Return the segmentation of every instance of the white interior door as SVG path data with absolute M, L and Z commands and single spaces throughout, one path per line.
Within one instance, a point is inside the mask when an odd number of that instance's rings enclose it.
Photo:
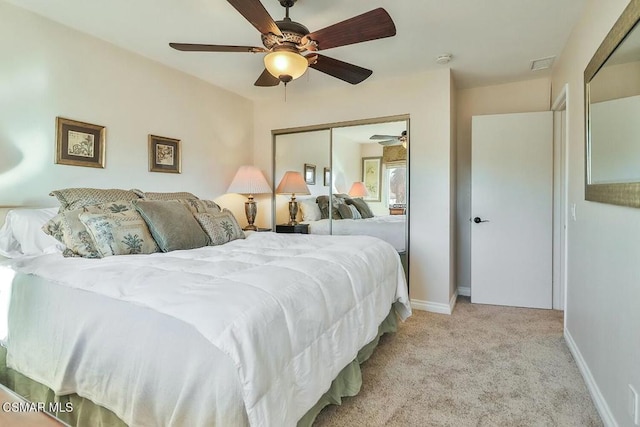
M 553 152 L 553 112 L 539 112 L 514 114 L 478 116 L 472 117 L 472 199 L 471 270 L 471 301 L 476 303 L 552 309 L 552 236 Z

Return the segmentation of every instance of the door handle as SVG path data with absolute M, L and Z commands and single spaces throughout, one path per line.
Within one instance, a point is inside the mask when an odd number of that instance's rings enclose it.
M 473 222 L 477 224 L 483 222 L 489 222 L 489 220 L 483 220 L 479 217 L 475 217 L 474 219 L 473 217 Z

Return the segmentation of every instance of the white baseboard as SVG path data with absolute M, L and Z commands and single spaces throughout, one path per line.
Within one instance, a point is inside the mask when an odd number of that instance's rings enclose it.
M 589 368 L 581 354 L 579 349 L 568 330 L 565 327 L 564 332 L 565 340 L 584 379 L 588 389 L 603 423 L 607 427 L 619 427 L 593 376 L 591 373 Z
M 450 300 L 449 304 L 439 303 L 414 299 L 411 299 L 411 305 L 412 309 L 450 315 L 453 311 L 457 298 L 457 294 L 454 293 Z
M 458 286 L 458 295 L 470 297 L 471 295 L 471 287 L 469 286 Z

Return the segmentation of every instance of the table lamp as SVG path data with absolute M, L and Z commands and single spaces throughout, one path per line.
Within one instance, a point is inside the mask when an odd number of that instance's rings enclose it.
M 276 194 L 291 194 L 291 199 L 289 202 L 289 210 L 290 220 L 288 225 L 296 225 L 297 223 L 296 219 L 298 211 L 298 206 L 295 197 L 296 193 L 298 194 L 309 195 L 310 193 L 308 188 L 301 173 L 294 171 L 287 171 L 281 180 L 276 190 Z
M 354 182 L 351 187 L 348 193 L 350 196 L 363 198 L 363 197 L 367 196 L 368 193 L 366 188 L 363 182 Z
M 228 189 L 227 192 L 248 195 L 248 199 L 245 203 L 245 213 L 247 218 L 248 224 L 243 230 L 256 232 L 257 228 L 254 223 L 257 212 L 257 206 L 253 199 L 253 194 L 260 194 L 271 193 L 272 189 L 266 180 L 262 172 L 256 166 L 244 165 L 239 168 Z

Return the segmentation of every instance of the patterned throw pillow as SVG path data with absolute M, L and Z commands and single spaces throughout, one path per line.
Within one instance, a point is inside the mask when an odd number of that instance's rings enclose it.
M 149 200 L 167 200 L 190 199 L 198 199 L 198 197 L 193 194 L 189 192 L 144 192 L 135 188 L 133 191 L 141 198 Z
M 115 213 L 92 213 L 84 212 L 79 215 L 79 219 L 83 223 L 95 242 L 97 250 L 101 257 L 116 255 L 141 254 L 148 254 L 158 252 L 159 249 L 148 228 L 144 220 L 136 210 L 126 210 L 126 211 Z
M 195 216 L 198 221 L 210 238 L 210 246 L 220 245 L 237 239 L 244 239 L 245 235 L 234 216 L 229 210 L 225 209 L 220 213 L 216 214 L 206 213 L 196 213 Z
M 191 199 L 180 199 L 176 200 L 184 204 L 190 209 L 193 214 L 200 213 L 211 213 L 216 214 L 221 212 L 221 207 L 214 202 L 209 200 Z
M 87 206 L 119 201 L 131 201 L 139 198 L 137 194 L 132 190 L 110 189 L 82 188 L 69 188 L 65 189 L 52 191 L 50 195 L 56 197 L 60 203 L 60 213 L 77 209 Z
M 80 214 L 87 213 L 115 213 L 135 210 L 130 200 L 120 200 L 112 202 L 82 207 L 78 209 L 70 210 L 59 213 L 42 227 L 42 230 L 64 244 L 67 248 L 62 252 L 65 257 L 76 256 L 91 258 L 99 258 L 100 254 L 93 238 L 79 218 Z

